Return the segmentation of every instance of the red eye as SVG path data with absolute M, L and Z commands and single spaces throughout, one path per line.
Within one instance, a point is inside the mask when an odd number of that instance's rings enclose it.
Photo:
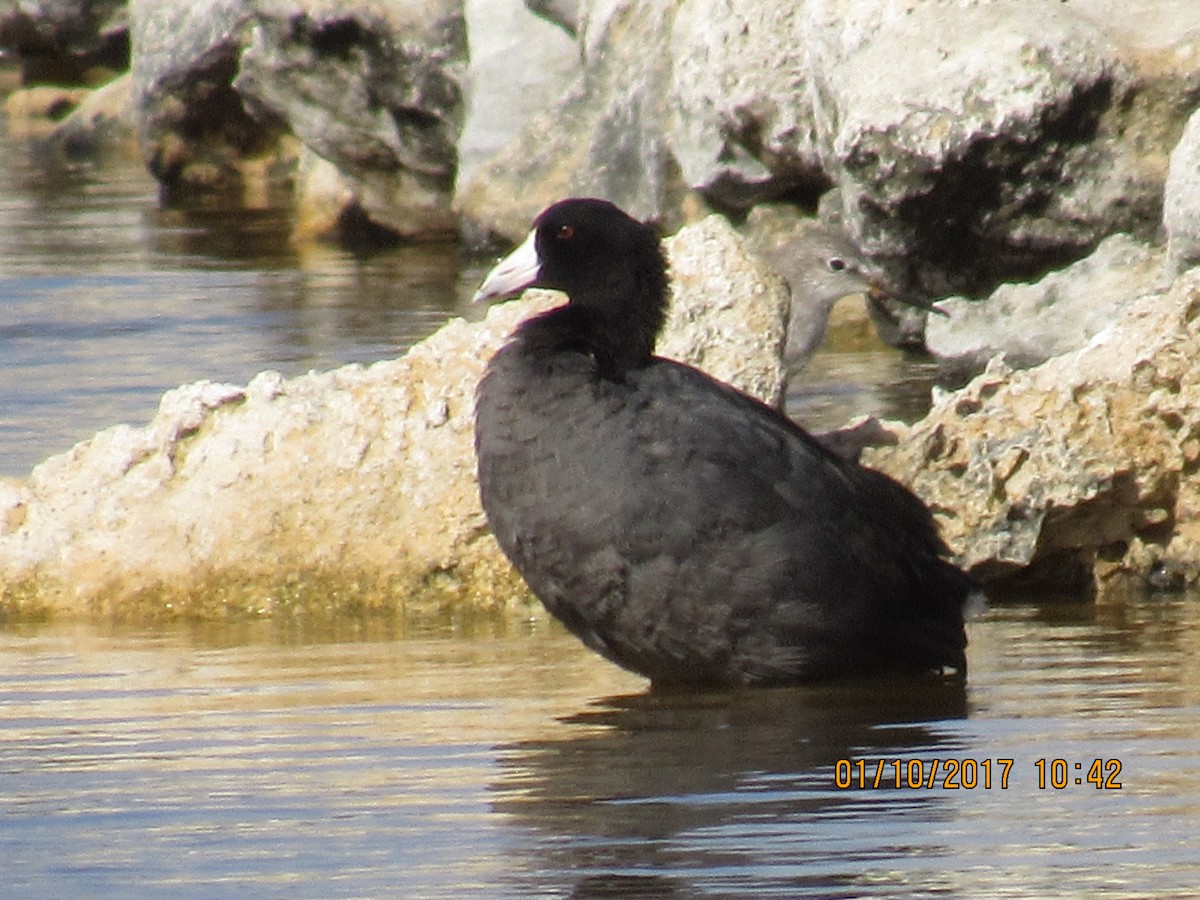
M 574 235 L 575 231 L 573 226 L 569 224 L 560 225 L 555 235 L 558 240 L 570 240 Z

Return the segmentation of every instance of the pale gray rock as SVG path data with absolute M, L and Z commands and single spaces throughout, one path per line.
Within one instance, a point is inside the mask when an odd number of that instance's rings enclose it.
M 745 209 L 765 199 L 798 190 L 815 193 L 827 182 L 817 142 L 811 105 L 806 26 L 802 3 L 738 3 L 733 0 L 685 0 L 673 19 L 670 50 L 674 61 L 672 83 L 673 115 L 668 124 L 669 138 L 686 182 L 721 207 Z
M 460 180 L 469 179 L 476 169 L 518 135 L 531 116 L 552 106 L 566 87 L 579 77 L 581 70 L 580 51 L 569 34 L 532 14 L 520 0 L 466 0 L 465 8 L 470 46 L 465 124 L 458 143 Z
M 1171 154 L 1164 199 L 1164 225 L 1168 235 L 1169 258 L 1172 266 L 1179 271 L 1200 264 L 1200 111 L 1190 117 L 1181 138 Z
M 1141 160 L 1112 136 L 1116 116 L 1137 81 L 1109 36 L 1056 0 L 882 4 L 853 0 L 831 0 L 808 4 L 817 122 L 828 171 L 840 188 L 847 227 L 868 254 L 905 255 L 916 270 L 911 277 L 933 296 L 955 289 L 969 293 L 1062 254 L 1078 254 L 1109 232 L 1144 229 L 1154 219 L 1160 186 Z
M 1146 293 L 1161 292 L 1170 282 L 1164 253 L 1127 235 L 1115 235 L 1102 242 L 1093 254 L 1061 270 L 1049 274 L 1033 284 L 1004 284 L 984 301 L 956 297 L 937 303 L 948 315 L 930 317 L 926 330 L 926 346 L 936 357 L 980 366 L 996 354 L 1003 354 L 1012 367 L 1026 367 L 1084 346 L 1095 335 L 1111 325 L 1124 308 Z
M 464 103 L 462 87 L 466 66 L 466 27 L 461 0 L 410 0 L 390 3 L 319 0 L 257 0 L 232 86 L 258 120 L 281 120 L 306 148 L 335 165 L 345 178 L 366 217 L 403 237 L 449 235 L 457 231 L 450 204 L 457 167 L 457 139 L 462 126 Z
M 177 0 L 129 0 L 132 65 L 131 103 L 139 124 L 144 159 L 152 174 L 168 189 L 240 188 L 243 175 L 238 169 L 244 159 L 272 152 L 284 131 L 283 122 L 263 123 L 251 117 L 231 84 L 246 37 L 251 6 L 238 0 L 209 0 L 198 4 Z
M 46 139 L 47 144 L 70 156 L 90 156 L 114 147 L 136 154 L 137 121 L 131 107 L 131 76 L 127 72 L 91 92 L 64 118 L 56 124 Z
M 1157 1 L 1147 7 L 1100 0 L 932 0 L 918 4 L 869 0 L 811 0 L 803 4 L 597 0 L 583 8 L 579 34 L 584 78 L 462 188 L 461 204 L 469 220 L 513 240 L 532 211 L 563 195 L 591 193 L 612 198 L 643 216 L 669 221 L 693 215 L 697 193 L 717 208 L 737 211 L 776 195 L 811 207 L 830 185 L 838 188 L 841 224 L 865 258 L 903 295 L 925 299 L 960 294 L 984 296 L 1005 280 L 1028 280 L 1088 254 L 1106 235 L 1124 232 L 1149 240 L 1160 225 L 1165 153 L 1173 146 L 1200 89 L 1199 53 L 1190 37 L 1200 26 L 1200 5 Z
M 583 14 L 581 8 L 584 4 L 583 0 L 525 0 L 526 7 L 536 15 L 554 24 L 571 36 L 577 35 Z
M 594 196 L 611 200 L 638 219 L 659 221 L 671 230 L 679 225 L 686 192 L 666 137 L 665 124 L 670 114 L 671 57 L 668 44 L 674 4 L 660 1 L 600 0 L 589 5 L 579 36 L 582 73 L 549 108 L 534 114 L 515 138 L 460 185 L 457 203 L 469 233 L 482 239 L 497 237 L 513 242 L 525 234 L 533 217 L 551 203 L 566 196 Z
M 791 295 L 781 277 L 758 257 L 727 221 L 715 214 L 665 240 L 671 271 L 671 301 L 666 328 L 656 351 L 661 355 L 689 363 L 749 393 L 778 408 L 782 406 L 787 371 L 783 353 Z
M 404 237 L 445 237 L 457 231 L 451 205 L 463 111 L 462 81 L 466 64 L 466 30 L 459 0 L 333 3 L 328 0 L 258 0 L 254 4 L 216 0 L 200 4 L 135 0 L 131 6 L 133 50 L 133 103 L 142 123 L 144 150 L 150 170 L 169 188 L 241 189 L 251 178 L 285 186 L 295 174 L 300 146 L 337 166 L 352 198 L 346 210 Z

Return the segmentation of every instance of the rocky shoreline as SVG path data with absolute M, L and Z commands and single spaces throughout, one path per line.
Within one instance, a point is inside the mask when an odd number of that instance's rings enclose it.
M 890 425 L 898 443 L 869 450 L 864 460 L 909 483 L 935 510 L 957 558 L 992 585 L 1055 584 L 1097 593 L 1128 583 L 1172 590 L 1200 582 L 1200 394 L 1197 387 L 1200 230 L 1200 8 L 1164 1 L 1132 8 L 1106 0 L 883 3 L 843 0 L 737 5 L 714 0 L 607 0 L 529 5 L 451 0 L 113 3 L 0 3 L 0 43 L 22 67 L 21 85 L 5 102 L 9 128 L 36 121 L 46 148 L 70 155 L 135 147 L 162 185 L 164 202 L 200 194 L 239 204 L 279 191 L 292 198 L 297 239 L 459 239 L 480 246 L 517 239 L 542 205 L 569 193 L 605 195 L 671 233 L 676 318 L 660 352 L 688 360 L 777 403 L 786 377 L 778 357 L 790 310 L 787 287 L 734 228 L 769 204 L 842 235 L 889 293 L 939 304 L 948 314 L 923 321 L 925 346 L 943 362 L 981 372 L 963 390 L 938 396 L 925 421 Z M 38 467 L 27 480 L 0 482 L 0 615 L 192 616 L 421 607 L 525 608 L 528 598 L 487 535 L 472 480 L 471 405 L 477 374 L 517 318 L 545 297 L 496 309 L 481 324 L 453 323 L 400 359 L 287 380 L 266 372 L 247 385 L 192 384 L 168 393 L 148 427 L 111 429 Z

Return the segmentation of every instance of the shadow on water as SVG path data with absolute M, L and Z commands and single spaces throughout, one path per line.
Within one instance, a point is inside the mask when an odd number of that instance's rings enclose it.
M 824 896 L 854 896 L 844 868 L 830 869 L 819 863 L 837 837 L 813 838 L 805 826 L 818 818 L 836 830 L 839 819 L 852 820 L 873 791 L 838 790 L 837 777 L 856 778 L 846 760 L 953 753 L 951 732 L 935 724 L 967 717 L 967 694 L 961 681 L 892 679 L 810 687 L 704 694 L 658 693 L 608 698 L 562 720 L 568 729 L 562 737 L 517 743 L 500 751 L 505 775 L 494 784 L 494 807 L 532 835 L 520 865 L 543 888 L 549 881 L 574 897 L 685 897 L 721 895 L 722 888 L 740 891 L 815 891 Z M 937 804 L 937 793 L 920 792 L 885 801 L 900 811 Z

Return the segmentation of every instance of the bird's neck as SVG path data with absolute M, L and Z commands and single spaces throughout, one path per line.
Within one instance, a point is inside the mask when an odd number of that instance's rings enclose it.
M 600 376 L 615 381 L 623 380 L 624 373 L 647 365 L 652 359 L 657 339 L 665 320 L 667 304 L 667 277 L 661 266 L 648 266 L 621 279 L 590 282 L 586 290 L 573 290 L 569 303 L 526 322 L 519 330 L 523 344 L 535 353 L 556 352 L 586 352 L 594 358 Z

